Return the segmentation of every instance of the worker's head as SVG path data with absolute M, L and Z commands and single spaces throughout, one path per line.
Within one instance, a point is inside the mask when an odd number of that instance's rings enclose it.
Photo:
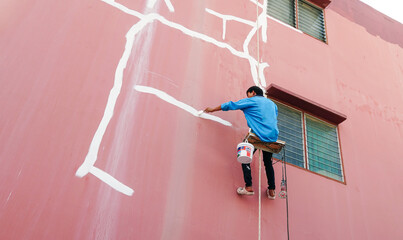
M 253 86 L 249 88 L 246 93 L 248 98 L 253 97 L 257 95 L 258 96 L 263 96 L 263 90 L 257 86 Z

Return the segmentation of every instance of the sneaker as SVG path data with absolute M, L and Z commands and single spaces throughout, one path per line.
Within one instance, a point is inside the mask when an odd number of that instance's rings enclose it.
M 254 193 L 253 191 L 249 191 L 244 188 L 246 187 L 239 187 L 237 190 L 237 194 L 242 195 L 253 195 Z
M 269 199 L 274 200 L 276 196 L 276 194 L 274 189 L 267 189 L 267 195 Z

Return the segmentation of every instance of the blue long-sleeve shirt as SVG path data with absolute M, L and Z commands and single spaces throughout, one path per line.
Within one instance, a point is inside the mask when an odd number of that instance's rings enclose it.
M 278 110 L 276 104 L 272 101 L 262 96 L 254 96 L 254 97 L 242 99 L 236 102 L 230 101 L 222 104 L 220 108 L 224 111 L 233 110 L 242 110 L 245 116 L 248 125 L 252 130 L 262 141 L 267 142 L 273 142 L 277 141 L 279 130 L 278 132 L 277 122 Z

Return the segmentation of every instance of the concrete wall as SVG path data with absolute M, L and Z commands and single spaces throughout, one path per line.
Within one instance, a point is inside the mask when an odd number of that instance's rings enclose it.
M 197 111 L 226 101 L 244 98 L 247 87 L 257 84 L 264 86 L 273 83 L 346 115 L 348 119 L 339 126 L 340 139 L 346 184 L 333 181 L 305 170 L 288 165 L 290 239 L 398 239 L 403 237 L 399 222 L 403 211 L 402 159 L 403 155 L 403 49 L 403 26 L 357 1 L 333 0 L 326 10 L 327 44 L 263 16 L 259 20 L 259 45 L 256 36 L 257 5 L 248 0 L 222 1 L 120 1 L 18 1 L 2 0 L 0 7 L 0 239 L 258 239 L 258 162 L 255 156 L 252 168 L 256 194 L 251 197 L 239 197 L 234 190 L 243 184 L 241 169 L 235 158 L 235 147 L 248 130 L 242 112 L 218 112 L 213 120 L 197 117 Z M 277 199 L 273 201 L 262 198 L 262 239 L 287 239 L 285 200 Z M 280 186 L 281 164 L 275 164 L 276 182 Z M 259 78 L 256 62 L 259 49 L 262 74 Z M 267 43 L 261 39 L 267 21 Z M 263 174 L 263 194 L 266 179 Z M 223 29 L 223 18 L 227 20 Z

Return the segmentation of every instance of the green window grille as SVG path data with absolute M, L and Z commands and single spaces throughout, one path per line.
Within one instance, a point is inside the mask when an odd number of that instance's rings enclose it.
M 324 16 L 324 10 L 304 0 L 267 0 L 267 14 L 289 25 L 297 28 L 309 35 L 314 37 L 326 43 L 326 34 Z
M 340 156 L 337 130 L 336 126 L 333 126 L 313 117 L 306 115 L 305 119 L 306 123 L 307 152 L 308 165 L 308 169 L 312 171 L 331 178 L 341 181 L 343 181 L 343 176 Z
M 305 1 L 299 0 L 298 3 L 298 28 L 302 31 L 322 41 L 326 42 L 326 36 L 324 24 L 324 17 L 323 10 Z
M 267 3 L 267 14 L 285 23 L 294 27 L 296 26 L 295 21 L 295 1 L 293 0 L 268 0 Z
M 338 137 L 337 126 L 325 122 L 307 114 L 305 112 L 297 110 L 279 102 L 275 102 L 278 108 L 278 123 L 279 135 L 278 139 L 286 142 L 286 161 L 291 164 L 298 166 L 339 181 L 343 182 L 344 178 Z M 282 159 L 283 151 L 278 154 L 273 154 L 273 158 Z
M 278 107 L 278 121 L 279 135 L 279 139 L 286 142 L 286 161 L 297 166 L 304 168 L 305 166 L 303 144 L 303 135 L 302 112 L 295 110 L 280 103 L 276 103 Z M 274 154 L 273 157 L 281 160 L 282 155 L 281 154 Z

